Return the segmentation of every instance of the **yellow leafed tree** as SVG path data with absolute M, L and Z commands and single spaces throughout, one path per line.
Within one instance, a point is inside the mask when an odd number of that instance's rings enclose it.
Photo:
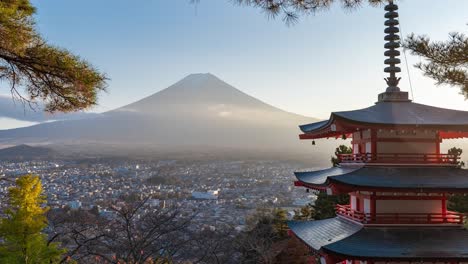
M 8 207 L 4 213 L 5 217 L 0 220 L 0 263 L 48 264 L 53 263 L 58 263 L 64 251 L 59 249 L 57 243 L 48 243 L 47 239 L 47 235 L 42 232 L 47 225 L 46 213 L 49 209 L 45 206 L 46 198 L 43 192 L 41 182 L 38 176 L 30 175 L 24 175 L 16 180 L 16 186 L 10 188 L 8 192 Z

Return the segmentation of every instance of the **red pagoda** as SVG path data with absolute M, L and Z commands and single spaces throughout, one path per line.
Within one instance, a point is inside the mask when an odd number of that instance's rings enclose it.
M 468 193 L 468 171 L 458 167 L 459 156 L 440 153 L 440 145 L 443 140 L 468 137 L 468 112 L 439 108 L 415 103 L 410 100 L 407 92 L 400 91 L 396 75 L 400 70 L 399 34 L 397 6 L 391 1 L 385 6 L 386 30 L 385 72 L 390 75 L 386 79 L 388 87 L 385 92 L 380 94 L 375 105 L 364 109 L 332 113 L 329 120 L 300 126 L 302 133 L 299 139 L 342 138 L 351 138 L 353 154 L 339 155 L 339 166 L 323 170 L 295 173 L 297 180 L 294 185 L 322 191 L 328 194 L 350 194 L 350 204 L 336 207 L 336 218 L 314 221 L 289 223 L 291 233 L 309 247 L 314 254 L 320 258 L 322 264 L 336 263 L 345 261 L 359 263 L 418 262 L 445 263 L 468 262 L 468 231 L 463 228 L 463 214 L 447 211 L 447 198 L 454 193 Z

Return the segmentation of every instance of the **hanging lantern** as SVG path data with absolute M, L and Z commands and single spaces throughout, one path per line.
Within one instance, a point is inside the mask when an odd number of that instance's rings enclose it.
M 343 134 L 342 137 L 343 140 L 346 140 L 347 138 L 345 134 Z
M 312 143 L 312 145 L 316 145 L 315 140 L 313 140 Z

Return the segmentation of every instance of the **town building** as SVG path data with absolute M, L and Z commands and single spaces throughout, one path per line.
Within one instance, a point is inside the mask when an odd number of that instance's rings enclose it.
M 219 194 L 219 190 L 210 190 L 206 192 L 194 191 L 192 193 L 192 198 L 197 199 L 215 200 L 218 199 Z

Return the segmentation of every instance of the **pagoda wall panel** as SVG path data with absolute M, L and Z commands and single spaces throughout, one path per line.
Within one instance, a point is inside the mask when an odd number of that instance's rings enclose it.
M 359 132 L 354 132 L 353 135 L 353 140 L 361 140 L 361 133 Z
M 377 138 L 395 138 L 416 139 L 436 139 L 437 135 L 438 134 L 434 131 L 430 131 L 426 130 L 425 131 L 419 130 L 411 131 L 407 131 L 401 130 L 403 131 L 395 130 L 380 130 L 378 131 L 377 132 Z
M 437 153 L 437 144 L 429 142 L 377 142 L 377 153 L 421 153 L 432 154 Z
M 369 130 L 365 130 L 361 131 L 355 132 L 353 134 L 353 140 L 370 140 L 371 138 L 371 131 Z
M 362 138 L 365 139 L 371 139 L 371 131 L 369 130 L 365 130 L 363 131 L 362 132 Z
M 379 213 L 442 213 L 442 205 L 440 200 L 406 200 L 403 202 L 400 200 L 376 200 L 376 212 Z

